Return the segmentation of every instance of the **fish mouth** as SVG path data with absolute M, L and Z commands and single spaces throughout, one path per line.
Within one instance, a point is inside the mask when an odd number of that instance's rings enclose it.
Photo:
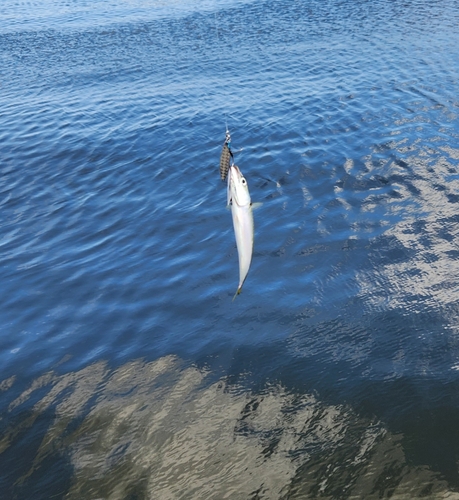
M 238 179 L 243 176 L 238 166 L 234 164 L 233 164 L 230 166 L 229 173 L 230 182 L 233 186 L 237 175 L 237 177 Z M 234 168 L 234 173 L 233 171 Z M 232 176 L 234 175 L 235 177 Z
M 238 166 L 234 164 L 231 164 L 228 176 L 229 183 L 230 201 L 236 204 L 239 208 L 245 206 L 244 199 L 244 195 L 243 197 L 239 190 L 239 196 L 242 196 L 242 200 L 240 197 L 238 199 L 238 187 L 240 187 L 241 181 L 244 177 Z
M 238 166 L 234 164 L 230 166 L 230 170 L 234 168 L 240 176 L 242 175 L 240 170 Z

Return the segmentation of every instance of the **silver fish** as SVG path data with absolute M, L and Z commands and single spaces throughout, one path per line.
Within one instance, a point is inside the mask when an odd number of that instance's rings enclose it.
M 235 164 L 229 166 L 227 197 L 228 204 L 231 208 L 234 229 L 239 261 L 239 282 L 238 287 L 233 299 L 240 293 L 249 270 L 252 258 L 254 237 L 254 226 L 251 200 L 248 187 L 247 182 L 240 170 Z

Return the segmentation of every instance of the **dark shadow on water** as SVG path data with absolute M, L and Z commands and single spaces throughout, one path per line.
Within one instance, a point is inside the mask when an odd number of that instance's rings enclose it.
M 403 436 L 401 441 L 404 451 L 407 463 L 417 466 L 427 466 L 430 470 L 439 472 L 452 488 L 459 490 L 459 383 L 442 384 L 441 382 L 431 381 L 421 383 L 406 379 L 401 379 L 396 381 L 382 384 L 371 383 L 362 385 L 360 393 L 360 403 L 356 405 L 356 409 L 363 415 L 378 415 L 392 433 Z M 431 400 L 428 395 L 436 395 Z
M 400 423 L 404 437 L 403 444 L 408 462 L 415 464 L 428 464 L 432 469 L 440 472 L 450 484 L 459 489 L 459 473 L 458 469 L 459 453 L 459 407 L 439 407 L 431 410 L 422 410 Z
M 70 486 L 73 474 L 73 468 L 68 457 L 58 445 L 55 449 L 50 449 L 44 456 L 40 456 L 39 450 L 49 431 L 55 419 L 55 414 L 52 409 L 42 411 L 23 411 L 11 417 L 4 417 L 1 421 L 0 435 L 2 438 L 0 442 L 1 449 L 0 456 L 1 465 L 0 472 L 0 498 L 15 500 L 29 499 L 44 500 L 59 499 L 64 498 Z
M 337 324 L 333 321 L 318 325 L 302 325 L 295 346 L 297 350 L 293 357 L 290 342 L 279 342 L 263 346 L 247 346 L 235 349 L 225 376 L 228 386 L 238 388 L 242 387 L 257 394 L 264 393 L 267 384 L 279 384 L 292 394 L 314 394 L 323 404 L 341 408 L 348 407 L 365 422 L 378 421 L 395 437 L 404 455 L 392 466 L 385 464 L 379 480 L 368 490 L 368 494 L 389 497 L 406 475 L 408 466 L 427 470 L 447 482 L 452 491 L 459 491 L 459 381 L 454 370 L 448 369 L 449 344 L 444 336 L 436 335 L 442 322 L 442 318 L 434 314 L 421 314 L 415 321 L 407 322 L 407 316 L 395 310 L 375 315 L 361 322 L 365 327 L 358 337 L 373 338 L 371 357 L 362 357 L 360 362 L 343 355 L 332 360 L 328 349 L 320 350 L 317 342 L 343 342 L 341 351 L 353 352 L 342 338 L 352 342 L 347 333 L 359 331 L 354 325 L 341 321 L 341 333 L 327 340 L 327 330 L 336 332 Z M 302 498 L 306 488 L 311 498 L 320 497 L 319 479 L 311 488 L 311 475 L 320 478 L 323 469 L 356 454 L 357 441 L 349 431 L 341 450 L 319 452 L 298 471 L 298 485 L 292 486 L 293 498 Z M 365 472 L 360 464 L 354 471 L 350 465 L 333 487 L 332 498 L 347 498 L 345 486 L 358 481 L 359 474 Z M 405 369 L 399 373 L 391 372 L 390 364 L 399 350 L 404 352 Z M 387 373 L 370 372 L 374 364 L 386 360 Z M 305 486 L 301 470 L 307 470 L 309 486 Z M 429 369 L 429 373 L 424 373 L 416 363 L 424 363 Z M 431 490 L 427 480 L 424 493 L 428 498 Z M 198 364 L 207 365 L 203 358 Z

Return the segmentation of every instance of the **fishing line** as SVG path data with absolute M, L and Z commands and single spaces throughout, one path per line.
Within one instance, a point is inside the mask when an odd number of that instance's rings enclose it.
M 236 150 L 231 149 L 231 138 L 228 126 L 228 114 L 226 110 L 222 110 L 225 118 L 225 130 L 226 134 L 225 141 L 222 151 L 222 156 L 224 153 L 225 143 L 230 151 L 230 156 L 233 161 L 234 159 L 234 154 L 238 153 L 244 150 L 244 148 L 240 148 Z M 220 37 L 219 33 L 219 29 L 218 16 L 217 17 L 218 10 L 214 11 L 215 30 L 217 43 L 217 47 L 224 45 L 224 37 Z M 222 180 L 225 180 L 227 172 L 229 168 L 229 163 L 227 167 L 225 163 L 222 167 L 222 159 L 221 157 L 220 168 L 220 172 L 222 176 Z M 223 52 L 219 51 L 218 58 L 220 67 L 222 67 L 224 61 L 222 57 L 222 53 Z M 223 159 L 226 161 L 226 153 Z M 232 164 L 234 165 L 234 160 Z M 221 173 L 224 172 L 224 175 Z
M 230 163 L 232 160 L 232 165 L 234 165 L 234 156 L 231 150 L 231 136 L 228 127 L 227 114 L 224 110 L 225 122 L 225 141 L 222 148 L 220 159 L 220 163 L 219 168 L 222 181 L 226 179 L 230 167 Z M 217 48 L 220 44 L 217 15 L 217 10 L 214 13 L 217 43 Z M 223 63 L 220 52 L 218 58 L 219 56 L 220 63 Z

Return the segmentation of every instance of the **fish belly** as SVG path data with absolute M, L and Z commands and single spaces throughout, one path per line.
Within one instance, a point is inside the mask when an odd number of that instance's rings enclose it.
M 253 232 L 254 234 L 253 217 L 252 212 L 250 207 L 239 207 L 233 203 L 232 210 L 233 222 L 238 253 L 239 263 L 239 287 L 241 287 L 244 282 L 249 270 L 252 258 L 253 248 Z

